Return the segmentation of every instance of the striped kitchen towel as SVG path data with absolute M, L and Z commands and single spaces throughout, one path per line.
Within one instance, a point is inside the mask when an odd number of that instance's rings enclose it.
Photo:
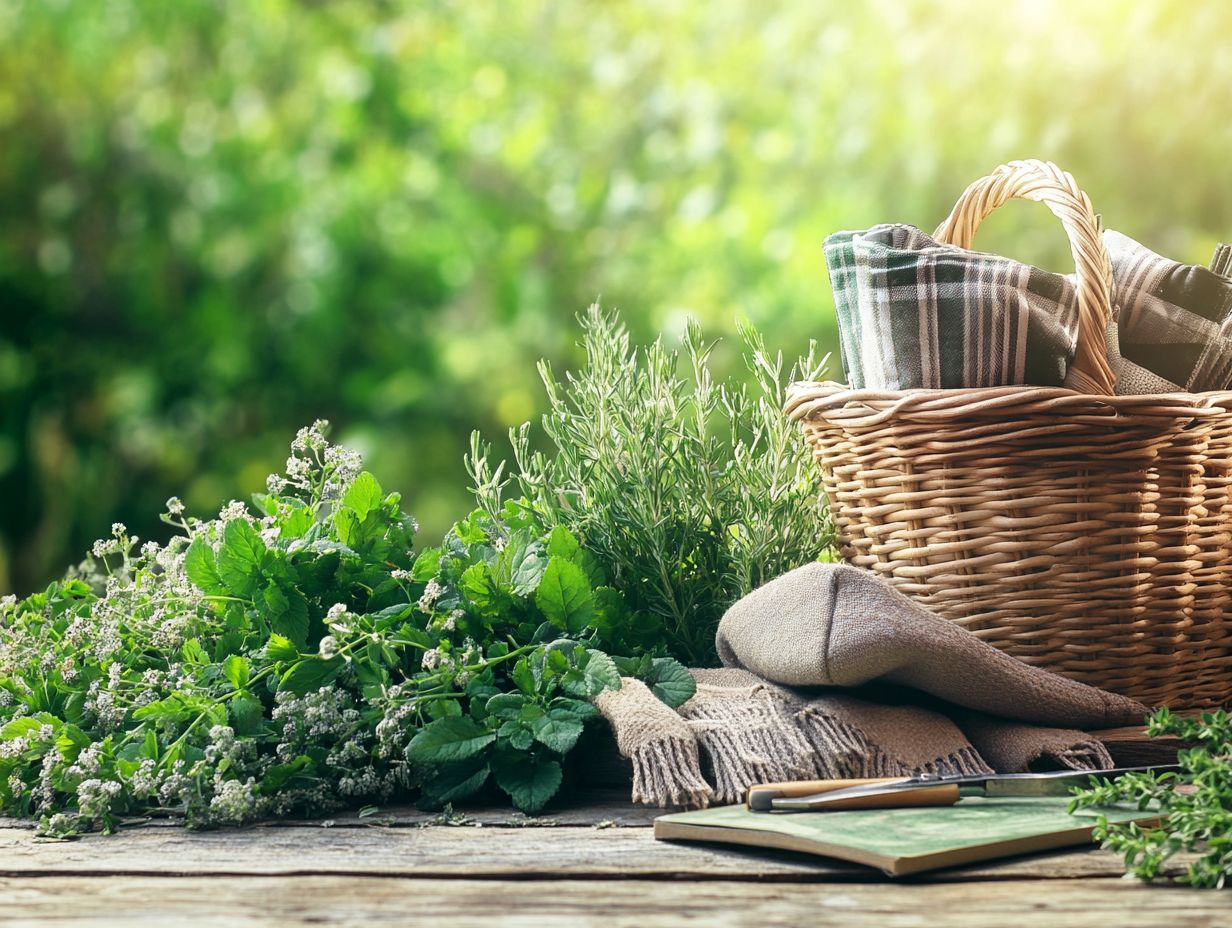
M 941 244 L 914 226 L 893 224 L 858 232 L 839 232 L 827 237 L 824 248 L 838 313 L 841 356 L 851 387 L 886 390 L 1014 385 L 1063 386 L 1078 334 L 1074 276 L 1048 272 L 1007 258 Z M 1121 234 L 1104 233 L 1113 266 L 1115 305 L 1107 342 L 1120 394 L 1222 389 L 1232 383 L 1232 281 L 1215 272 L 1232 266 L 1232 256 L 1217 251 L 1215 270 L 1179 264 L 1158 256 Z

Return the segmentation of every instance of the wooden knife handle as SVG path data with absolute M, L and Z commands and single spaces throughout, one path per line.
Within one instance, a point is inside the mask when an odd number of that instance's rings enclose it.
M 906 777 L 822 780 L 796 781 L 754 785 L 746 792 L 746 807 L 755 811 L 771 811 L 773 798 L 802 797 L 864 785 L 900 782 Z M 831 810 L 840 810 L 932 806 L 953 805 L 959 800 L 959 788 L 953 784 L 939 784 L 875 795 L 856 797 L 838 801 L 824 808 Z

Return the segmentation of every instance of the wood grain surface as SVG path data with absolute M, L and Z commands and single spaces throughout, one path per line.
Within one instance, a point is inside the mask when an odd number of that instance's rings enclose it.
M 581 792 L 541 817 L 528 817 L 502 806 L 470 808 L 446 816 L 405 807 L 194 833 L 165 818 L 130 824 L 117 834 L 62 841 L 37 837 L 27 822 L 0 819 L 0 926 L 186 926 L 327 925 L 535 926 L 760 926 L 835 925 L 876 928 L 1006 925 L 1028 918 L 1037 926 L 1197 928 L 1232 925 L 1232 897 L 1225 893 L 1138 884 L 1124 879 L 1118 858 L 1094 848 L 1033 855 L 890 881 L 877 871 L 806 855 L 654 841 L 650 825 L 659 811 L 631 806 L 622 791 Z

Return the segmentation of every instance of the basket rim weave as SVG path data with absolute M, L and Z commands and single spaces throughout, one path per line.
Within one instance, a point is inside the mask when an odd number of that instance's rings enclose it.
M 798 381 L 788 386 L 783 412 L 794 422 L 816 417 L 841 419 L 853 426 L 875 426 L 891 419 L 937 422 L 958 419 L 1005 419 L 1007 415 L 1056 414 L 1071 422 L 1089 421 L 1091 425 L 1116 425 L 1116 420 L 1169 419 L 1202 419 L 1232 412 L 1232 390 L 1126 395 L 1096 395 L 1063 387 L 1007 386 L 975 388 L 887 390 L 857 389 L 832 381 Z

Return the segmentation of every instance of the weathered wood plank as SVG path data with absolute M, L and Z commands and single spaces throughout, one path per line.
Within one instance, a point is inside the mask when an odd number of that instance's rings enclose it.
M 752 891 L 748 885 L 719 882 L 436 881 L 412 879 L 311 876 L 233 878 L 226 881 L 173 877 L 0 879 L 0 901 L 5 923 L 13 928 L 64 926 L 200 925 L 215 928 L 247 928 L 254 925 L 292 925 L 367 926 L 383 924 L 547 928 L 601 925 L 605 928 L 656 928 L 689 922 L 710 926 L 840 926 L 844 928 L 917 928 L 930 925 L 977 926 L 1030 923 L 1057 928 L 1115 925 L 1121 928 L 1161 928 L 1182 923 L 1190 928 L 1228 924 L 1228 901 L 1223 893 L 1140 886 L 1122 881 L 1082 880 L 1049 883 L 1007 881 L 975 886 L 968 884 L 903 885 L 892 888 L 870 884 L 776 886 Z
M 261 827 L 198 832 L 164 828 L 132 829 L 113 836 L 89 836 L 72 842 L 37 839 L 28 831 L 0 831 L 0 873 L 8 876 L 138 874 L 160 875 L 355 874 L 450 879 L 466 877 L 494 880 L 543 878 L 666 879 L 802 882 L 815 881 L 884 880 L 878 871 L 804 854 L 655 841 L 649 829 L 574 827 L 517 829 L 468 826 L 452 827 L 390 828 L 374 827 L 345 829 Z M 1122 874 L 1119 858 L 1092 848 L 1011 859 L 923 875 L 918 880 L 948 881 L 1026 878 L 1046 879 L 1113 878 Z

